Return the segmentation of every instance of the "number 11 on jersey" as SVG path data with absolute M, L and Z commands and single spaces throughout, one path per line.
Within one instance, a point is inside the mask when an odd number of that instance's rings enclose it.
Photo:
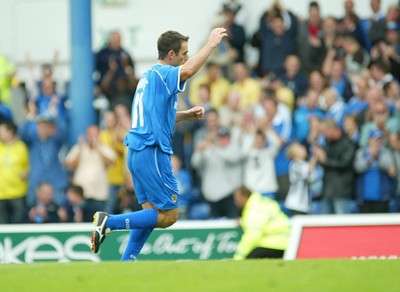
M 132 128 L 137 128 L 139 122 L 139 126 L 142 127 L 144 126 L 143 104 L 143 93 L 145 92 L 141 91 L 143 92 L 139 92 L 135 95 L 133 109 L 132 124 Z
M 138 84 L 134 100 L 132 118 L 132 128 L 137 128 L 139 122 L 139 126 L 142 127 L 144 126 L 144 122 L 143 103 L 143 95 L 145 90 L 148 83 L 147 78 L 143 75 Z

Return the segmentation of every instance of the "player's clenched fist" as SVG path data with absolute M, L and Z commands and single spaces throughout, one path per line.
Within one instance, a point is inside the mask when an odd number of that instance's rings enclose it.
M 205 111 L 203 107 L 197 106 L 186 111 L 186 119 L 191 120 L 201 120 L 203 118 L 204 114 Z

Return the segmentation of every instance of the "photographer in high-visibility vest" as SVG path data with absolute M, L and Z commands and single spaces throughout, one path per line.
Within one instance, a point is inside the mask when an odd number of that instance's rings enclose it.
M 240 223 L 243 230 L 243 234 L 233 259 L 240 260 L 254 258 L 282 258 L 288 242 L 290 233 L 290 223 L 287 216 L 282 212 L 278 203 L 274 200 L 263 196 L 259 193 L 252 193 L 247 187 L 243 186 L 235 190 L 234 195 L 235 204 L 243 211 L 240 219 Z

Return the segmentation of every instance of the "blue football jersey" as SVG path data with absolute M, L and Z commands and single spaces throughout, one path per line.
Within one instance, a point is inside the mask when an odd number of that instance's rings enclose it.
M 130 148 L 138 151 L 143 149 L 147 146 L 158 146 L 163 152 L 172 154 L 172 137 L 176 119 L 178 92 L 183 91 L 187 82 L 180 82 L 180 72 L 181 66 L 176 67 L 168 65 L 157 64 L 145 73 L 140 79 L 134 96 L 132 108 L 132 120 L 131 129 L 127 134 L 124 144 Z

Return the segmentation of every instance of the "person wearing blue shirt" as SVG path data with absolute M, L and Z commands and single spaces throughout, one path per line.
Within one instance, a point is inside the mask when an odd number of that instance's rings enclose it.
M 383 145 L 384 132 L 380 130 L 373 130 L 369 132 L 368 146 L 361 148 L 357 151 L 354 163 L 354 168 L 359 175 L 357 180 L 356 189 L 356 193 L 361 213 L 385 213 L 389 212 L 389 202 L 395 192 L 395 187 L 396 167 L 391 150 Z
M 293 91 L 294 95 L 295 95 L 296 101 L 301 97 L 305 96 L 308 85 L 308 80 L 307 75 L 300 71 L 302 65 L 299 57 L 294 54 L 290 54 L 285 58 L 284 67 L 284 73 L 279 76 L 282 81 L 286 87 Z
M 325 111 L 324 115 L 324 119 L 332 119 L 334 120 L 342 127 L 344 108 L 345 110 L 345 104 L 341 99 L 337 91 L 334 87 L 330 86 L 325 89 L 324 90 L 321 94 L 319 101 L 320 107 Z
M 309 129 L 310 125 L 309 118 L 313 115 L 322 118 L 323 114 L 322 110 L 318 107 L 318 103 L 319 95 L 317 91 L 313 90 L 309 90 L 306 95 L 305 102 L 296 109 L 293 114 L 293 127 L 294 137 L 298 142 L 302 144 L 306 144 L 309 133 Z
M 130 229 L 130 235 L 129 240 L 121 260 L 135 260 L 145 242 L 155 227 L 166 228 L 174 224 L 178 218 L 178 185 L 171 166 L 172 142 L 172 136 L 175 123 L 185 119 L 189 120 L 202 119 L 205 109 L 197 106 L 184 111 L 178 111 L 177 94 L 185 90 L 186 80 L 195 74 L 207 60 L 214 49 L 227 34 L 225 27 L 213 29 L 205 46 L 196 54 L 189 59 L 188 52 L 188 38 L 175 31 L 167 31 L 160 36 L 157 43 L 159 62 L 142 75 L 138 84 L 133 100 L 131 129 L 125 139 L 125 145 L 129 148 L 128 157 L 128 167 L 132 175 L 138 202 L 142 205 L 143 210 L 126 214 L 114 215 L 99 211 L 94 214 L 94 229 L 92 233 L 92 252 L 97 253 L 101 244 L 110 232 L 117 229 Z
M 39 184 L 46 182 L 53 186 L 54 194 L 54 199 L 55 203 L 61 206 L 66 202 L 66 198 L 65 191 L 68 184 L 68 180 L 66 171 L 59 158 L 59 153 L 65 142 L 67 137 L 67 126 L 63 118 L 58 115 L 43 114 L 38 116 L 36 113 L 37 109 L 32 101 L 28 104 L 29 112 L 25 119 L 18 128 L 18 133 L 21 138 L 29 147 L 30 164 L 29 181 L 29 188 L 26 202 L 28 207 L 32 207 L 36 201 L 36 189 Z M 54 106 L 50 111 L 54 112 Z
M 355 89 L 355 94 L 347 103 L 343 113 L 344 117 L 348 115 L 356 116 L 361 112 L 365 111 L 368 108 L 367 93 L 369 89 L 368 80 L 364 78 L 360 78 L 356 83 L 355 85 L 356 91 Z
M 95 64 L 97 76 L 96 80 L 98 85 L 102 85 L 102 80 L 110 69 L 110 63 L 114 62 L 116 66 L 116 75 L 121 76 L 126 76 L 125 68 L 129 67 L 134 71 L 135 66 L 134 61 L 128 52 L 122 46 L 121 33 L 117 30 L 112 30 L 109 35 L 106 46 L 99 51 L 95 55 Z M 112 78 L 112 85 L 115 85 L 117 78 Z
M 49 111 L 56 109 L 58 116 L 62 118 L 66 121 L 67 119 L 67 110 L 65 107 L 66 97 L 61 96 L 55 92 L 55 85 L 52 79 L 47 78 L 43 79 L 42 84 L 41 91 L 38 96 L 33 99 L 36 105 L 38 114 L 41 115 L 49 115 L 53 114 Z
M 296 17 L 290 12 L 286 11 L 282 11 L 274 4 L 271 10 L 264 13 L 261 17 L 259 24 L 259 29 L 253 36 L 251 44 L 259 50 L 259 76 L 264 76 L 272 73 L 276 75 L 284 74 L 284 66 L 283 66 L 286 56 L 296 53 L 296 46 L 297 24 Z M 275 14 L 271 11 L 280 12 Z
M 340 58 L 334 58 L 332 62 L 330 77 L 330 83 L 332 87 L 336 90 L 339 96 L 343 101 L 347 103 L 354 94 L 353 93 L 352 84 L 346 72 L 345 71 L 345 66 Z

